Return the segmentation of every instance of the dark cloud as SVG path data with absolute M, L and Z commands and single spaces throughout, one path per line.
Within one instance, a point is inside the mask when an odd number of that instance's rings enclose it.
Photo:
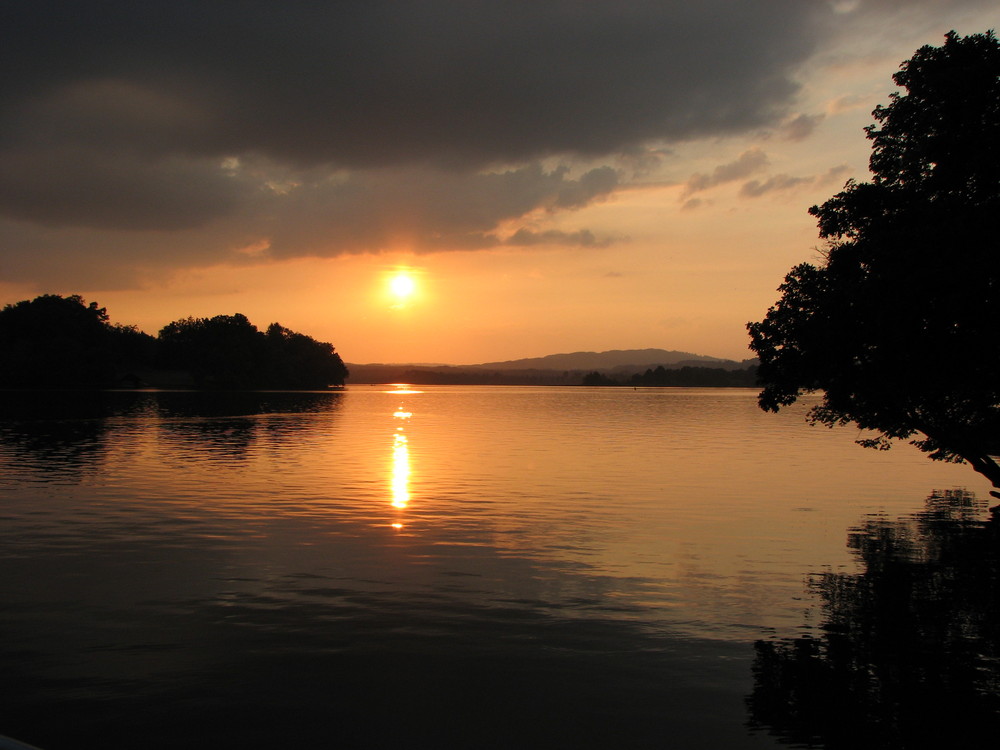
M 559 191 L 555 204 L 556 208 L 569 209 L 582 207 L 590 203 L 597 196 L 606 195 L 616 187 L 618 182 L 618 173 L 610 167 L 605 166 L 590 170 L 581 176 L 579 180 L 569 183 Z
M 43 149 L 26 149 L 0 152 L 0 213 L 10 218 L 51 225 L 134 230 L 173 230 L 200 226 L 212 219 L 232 212 L 252 188 L 229 177 L 214 163 L 173 154 L 153 159 L 138 159 L 128 152 L 101 153 L 95 150 L 53 147 Z
M 637 146 L 632 148 L 626 149 L 616 156 L 616 163 L 634 178 L 643 178 L 656 171 L 667 157 L 674 153 L 669 149 Z
M 163 277 L 173 269 L 209 264 L 228 258 L 230 252 L 251 244 L 255 239 L 241 230 L 212 224 L 196 229 L 164 231 L 108 231 L 86 227 L 48 226 L 0 218 L 0 237 L 3 241 L 0 256 L 0 280 L 32 286 L 39 292 L 73 293 L 82 289 L 118 289 L 133 288 L 147 281 Z
M 2 128 L 8 138 L 33 127 L 40 99 L 49 114 L 66 118 L 57 128 L 52 117 L 42 119 L 56 139 L 90 140 L 105 128 L 115 140 L 145 149 L 172 149 L 203 154 L 254 152 L 301 163 L 332 162 L 358 168 L 427 159 L 470 164 L 529 159 L 552 152 L 611 153 L 651 138 L 681 139 L 736 132 L 771 121 L 796 89 L 790 72 L 811 50 L 816 39 L 816 4 L 790 0 L 750 3 L 722 0 L 613 3 L 601 2 L 458 0 L 319 2 L 302 0 L 205 3 L 201 0 L 73 2 L 40 0 L 8 9 L 2 57 L 5 82 L 4 110 L 19 113 Z M 150 99 L 184 123 L 180 128 L 159 127 L 145 110 L 119 103 L 115 88 L 133 89 L 133 100 Z
M 766 132 L 794 141 L 810 136 L 824 116 L 796 111 L 797 71 L 817 51 L 857 37 L 884 46 L 883 29 L 917 31 L 990 5 L 984 0 L 830 0 L 573 2 L 569 0 L 344 0 L 218 0 L 39 0 L 5 4 L 0 25 L 0 274 L 6 280 L 102 278 L 105 286 L 133 283 L 140 270 L 151 273 L 185 265 L 378 251 L 403 246 L 416 251 L 547 245 L 604 246 L 612 240 L 581 227 L 548 232 L 537 216 L 580 209 L 610 195 L 630 178 L 652 173 L 682 141 Z M 734 161 L 688 179 L 682 200 L 692 209 L 712 186 L 738 182 L 747 197 L 843 178 L 843 167 L 820 177 L 768 176 L 765 152 L 751 148 Z
M 789 0 L 750 4 L 731 0 L 579 3 L 549 0 L 498 3 L 492 0 L 219 2 L 103 0 L 40 0 L 5 6 L 0 56 L 0 215 L 50 225 L 137 229 L 175 229 L 199 226 L 234 213 L 253 187 L 231 177 L 221 166 L 228 157 L 260 158 L 295 170 L 325 168 L 373 169 L 426 163 L 467 173 L 498 164 L 523 163 L 553 155 L 649 154 L 643 143 L 739 133 L 779 119 L 797 88 L 791 74 L 816 43 L 821 6 Z M 555 200 L 560 208 L 580 207 L 580 197 L 566 192 Z M 611 171 L 592 173 L 588 179 L 610 185 Z
M 281 194 L 261 197 L 260 205 L 254 206 L 244 221 L 271 239 L 271 252 L 276 257 L 309 254 L 323 255 L 344 252 L 363 252 L 403 245 L 419 250 L 490 247 L 499 243 L 495 231 L 498 225 L 537 211 L 555 211 L 580 207 L 609 194 L 618 185 L 617 173 L 606 166 L 590 170 L 574 179 L 564 166 L 548 172 L 536 164 L 508 170 L 470 174 L 412 167 L 354 172 L 337 178 L 293 185 Z
M 617 172 L 605 166 L 576 175 L 563 166 L 548 171 L 536 164 L 494 172 L 465 173 L 416 167 L 347 171 L 281 169 L 268 161 L 230 159 L 221 170 L 241 199 L 228 215 L 195 227 L 146 227 L 139 231 L 101 231 L 96 221 L 78 226 L 55 225 L 39 226 L 26 221 L 0 220 L 0 237 L 4 237 L 4 253 L 0 263 L 0 277 L 8 281 L 30 281 L 40 276 L 63 283 L 129 285 L 146 274 L 178 266 L 227 262 L 238 263 L 306 256 L 322 256 L 403 248 L 419 252 L 443 250 L 473 250 L 507 245 L 525 247 L 544 244 L 604 247 L 612 241 L 584 229 L 570 232 L 534 231 L 516 226 L 527 214 L 553 213 L 601 200 L 618 186 Z M 499 226 L 511 226 L 501 234 Z
M 568 245 L 586 247 L 606 247 L 613 241 L 609 238 L 598 239 L 590 230 L 583 230 L 569 233 L 557 230 L 549 230 L 541 232 L 536 232 L 525 228 L 521 228 L 506 240 L 503 244 L 510 246 L 555 245 Z

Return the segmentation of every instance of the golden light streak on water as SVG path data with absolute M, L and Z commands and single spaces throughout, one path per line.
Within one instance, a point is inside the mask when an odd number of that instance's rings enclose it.
M 388 393 L 406 395 L 410 395 L 423 393 L 423 391 L 412 388 L 409 384 L 401 383 L 397 383 L 391 384 L 392 390 L 381 391 L 384 393 Z
M 410 469 L 408 439 L 404 433 L 404 428 L 401 426 L 396 428 L 396 432 L 394 436 L 391 483 L 392 493 L 392 506 L 401 509 L 406 508 L 410 499 L 409 485 Z M 411 412 L 405 411 L 401 405 L 393 414 L 394 419 L 406 420 L 413 416 Z
M 403 508 L 407 507 L 410 498 L 409 485 L 410 468 L 409 463 L 409 452 L 406 435 L 396 434 L 394 438 L 391 485 L 392 489 L 392 507 Z

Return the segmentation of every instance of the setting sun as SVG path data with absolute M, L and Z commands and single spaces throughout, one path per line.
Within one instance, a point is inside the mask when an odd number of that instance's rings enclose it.
M 415 282 L 412 277 L 406 274 L 400 273 L 395 276 L 390 280 L 389 285 L 392 292 L 398 299 L 402 300 L 408 298 L 415 292 L 416 286 Z

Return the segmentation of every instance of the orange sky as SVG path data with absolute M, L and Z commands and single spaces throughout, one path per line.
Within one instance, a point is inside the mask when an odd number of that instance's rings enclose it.
M 663 88 L 677 87 L 677 100 L 663 103 L 663 112 L 685 115 L 669 126 L 630 129 L 644 99 L 627 100 L 610 116 L 591 100 L 552 100 L 552 110 L 590 107 L 595 132 L 563 142 L 529 106 L 502 129 L 477 139 L 461 121 L 472 103 L 442 99 L 433 117 L 421 111 L 410 129 L 404 115 L 394 114 L 386 141 L 365 140 L 368 120 L 325 141 L 311 131 L 297 134 L 308 147 L 275 136 L 281 126 L 250 135 L 198 132 L 202 92 L 161 76 L 91 71 L 58 86 L 43 79 L 13 107 L 16 138 L 0 144 L 0 167 L 19 176 L 15 186 L 0 185 L 0 238 L 6 248 L 0 267 L 0 304 L 44 293 L 80 294 L 107 307 L 114 322 L 133 323 L 151 333 L 177 317 L 243 313 L 261 328 L 274 321 L 334 344 L 347 362 L 431 362 L 465 364 L 575 351 L 659 347 L 740 360 L 749 356 L 744 324 L 763 317 L 785 273 L 797 262 L 814 259 L 819 241 L 808 207 L 835 194 L 848 178 L 866 179 L 869 145 L 861 130 L 893 87 L 891 73 L 923 43 L 941 44 L 944 32 L 977 33 L 997 24 L 992 2 L 816 2 L 821 11 L 797 20 L 810 35 L 809 49 L 786 48 L 780 74 L 798 89 L 747 95 L 746 115 L 717 114 L 725 97 L 699 104 L 683 80 L 700 72 L 663 70 Z M 762 73 L 739 84 L 766 86 L 776 73 L 759 60 L 783 40 L 746 52 Z M 412 275 L 416 291 L 402 303 L 391 294 L 388 280 L 401 269 Z M 92 116 L 102 129 L 63 132 L 57 113 Z M 778 2 L 760 4 L 762 30 L 773 25 L 764 8 L 801 7 Z M 613 92 L 637 76 L 627 59 Z M 460 59 L 466 34 L 447 39 Z M 499 115 L 517 106 L 523 80 Z M 441 129 L 452 129 L 443 146 L 431 143 Z M 136 175 L 159 179 L 144 199 L 145 184 Z M 664 2 L 664 19 L 682 5 Z M 588 26 L 580 38 L 597 45 Z M 717 84 L 710 70 L 700 86 Z M 566 60 L 579 52 L 566 41 Z M 624 39 L 625 54 L 640 43 Z M 750 112 L 767 95 L 775 100 Z M 108 130 L 112 116 L 122 129 Z

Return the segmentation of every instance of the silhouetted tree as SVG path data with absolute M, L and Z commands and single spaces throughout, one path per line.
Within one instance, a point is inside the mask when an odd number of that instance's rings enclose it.
M 180 319 L 166 325 L 155 339 L 134 326 L 111 324 L 106 311 L 95 302 L 87 303 L 79 296 L 44 295 L 4 307 L 0 312 L 0 388 L 105 388 L 139 381 L 137 370 L 148 376 L 150 369 L 188 370 L 198 386 L 213 388 L 324 388 L 330 385 L 342 385 L 349 372 L 332 345 L 274 324 L 263 334 L 242 314 Z
M 295 332 L 273 322 L 266 331 L 266 339 L 269 367 L 266 376 L 276 387 L 293 388 L 323 388 L 329 385 L 342 385 L 349 372 L 331 344 L 318 341 L 307 335 Z
M 848 543 L 864 566 L 860 574 L 821 573 L 810 578 L 810 587 L 820 597 L 824 618 L 815 636 L 756 642 L 753 693 L 747 698 L 751 726 L 766 729 L 788 741 L 845 750 L 947 747 L 964 738 L 995 738 L 1000 730 L 1000 523 L 996 514 L 985 524 L 977 519 L 986 505 L 967 492 L 953 491 L 931 495 L 925 511 L 910 520 L 874 519 L 852 530 Z
M 110 342 L 111 362 L 118 376 L 142 368 L 147 368 L 153 366 L 156 358 L 157 344 L 156 338 L 140 330 L 135 325 L 109 324 L 107 330 Z
M 668 369 L 660 365 L 653 369 L 648 369 L 643 373 L 636 373 L 630 380 L 630 385 L 641 386 L 696 387 L 753 387 L 756 383 L 756 367 L 734 369 L 730 370 L 713 367 L 698 367 L 686 366 L 675 369 Z
M 198 386 L 228 388 L 252 387 L 265 365 L 264 339 L 257 329 L 243 314 L 220 315 L 209 318 L 189 318 L 173 321 L 158 332 L 160 363 L 172 368 L 189 370 Z
M 785 277 L 781 298 L 761 322 L 748 324 L 754 350 L 760 357 L 761 408 L 773 411 L 794 402 L 803 391 L 823 390 L 824 402 L 811 411 L 811 421 L 830 425 L 854 422 L 879 434 L 861 444 L 886 449 L 892 439 L 917 437 L 912 442 L 935 459 L 966 461 L 1000 488 L 1000 467 L 994 459 L 1000 452 L 1000 263 L 996 235 L 1000 206 L 1000 46 L 992 32 L 962 37 L 950 31 L 942 47 L 921 47 L 892 79 L 907 93 L 890 95 L 891 103 L 872 112 L 877 123 L 865 129 L 874 149 L 869 164 L 874 177 L 870 183 L 849 182 L 844 191 L 809 212 L 819 219 L 820 236 L 829 240 L 822 265 L 800 264 Z
M 0 387 L 91 387 L 108 385 L 113 381 L 112 344 L 106 311 L 95 302 L 87 303 L 79 296 L 42 295 L 32 300 L 25 300 L 4 307 L 0 312 Z
M 275 322 L 263 334 L 243 314 L 204 318 L 186 318 L 168 324 L 159 333 L 159 355 L 161 367 L 189 370 L 198 386 L 220 388 L 324 388 L 330 385 L 342 385 L 347 374 L 347 369 L 332 345 L 284 328 Z
M 582 385 L 587 386 L 617 386 L 622 384 L 619 381 L 615 380 L 604 374 L 597 371 L 592 371 L 584 376 L 582 380 Z

